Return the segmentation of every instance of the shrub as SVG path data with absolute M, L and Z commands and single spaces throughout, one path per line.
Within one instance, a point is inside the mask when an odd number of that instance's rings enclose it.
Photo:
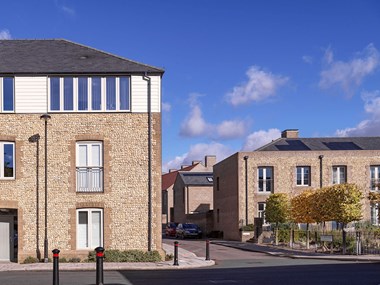
M 66 258 L 64 257 L 60 258 L 59 257 L 59 262 L 62 263 L 67 263 L 68 262 Z
M 81 259 L 77 257 L 72 257 L 74 258 L 70 258 L 69 261 L 71 263 L 78 263 L 82 260 Z
M 242 226 L 241 230 L 244 231 L 254 231 L 254 225 L 253 224 L 250 224 Z
M 107 250 L 104 254 L 104 260 L 107 262 L 154 262 L 161 261 L 161 257 L 158 251 L 144 252 L 146 251 L 136 250 L 129 250 L 125 251 L 115 250 Z M 96 253 L 93 251 L 89 253 L 87 261 L 91 262 L 96 261 Z
M 40 261 L 36 258 L 31 256 L 28 256 L 23 262 L 24 264 L 37 263 Z

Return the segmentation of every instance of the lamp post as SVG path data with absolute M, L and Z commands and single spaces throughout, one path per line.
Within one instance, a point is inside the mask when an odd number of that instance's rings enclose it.
M 248 160 L 248 156 L 244 156 L 245 166 L 245 215 L 246 225 L 248 225 L 248 165 L 247 167 Z
M 45 142 L 44 151 L 45 157 L 44 161 L 45 175 L 45 214 L 44 212 L 45 218 L 45 228 L 44 247 L 44 262 L 47 263 L 48 261 L 48 244 L 47 225 L 47 121 L 52 117 L 48 114 L 44 114 L 40 116 L 40 119 L 44 120 L 44 124 L 45 128 L 44 130 Z

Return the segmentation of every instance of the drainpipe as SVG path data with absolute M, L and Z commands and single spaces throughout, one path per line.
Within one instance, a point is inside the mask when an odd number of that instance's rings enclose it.
M 248 225 L 248 164 L 247 166 L 248 160 L 248 156 L 244 156 L 245 166 L 245 215 L 246 225 Z
M 152 133 L 151 126 L 152 128 L 151 117 L 151 77 L 148 76 L 148 72 L 145 72 L 145 75 L 143 76 L 143 80 L 147 81 L 147 88 L 148 110 L 148 251 L 152 251 Z
M 323 165 L 323 159 L 324 155 L 319 155 L 320 163 L 320 188 L 322 188 L 323 184 L 323 169 L 322 171 Z

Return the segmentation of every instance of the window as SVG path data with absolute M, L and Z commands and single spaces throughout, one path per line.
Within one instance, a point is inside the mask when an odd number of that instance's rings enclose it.
M 263 224 L 265 224 L 266 223 L 265 218 L 265 213 L 266 203 L 264 202 L 259 202 L 258 205 L 258 217 L 263 219 Z
M 15 158 L 14 143 L 12 142 L 0 142 L 0 179 L 11 179 L 15 178 L 15 173 L 14 164 Z
M 258 170 L 258 191 L 261 192 L 273 192 L 273 168 L 271 167 L 259 167 Z
M 374 191 L 378 191 L 380 188 L 380 183 L 379 185 L 380 179 L 379 181 L 380 171 L 380 166 L 370 166 L 370 190 Z
M 2 113 L 3 112 L 13 112 L 14 110 L 14 78 L 12 77 L 5 77 L 0 79 L 0 94 L 1 100 L 0 104 Z
M 89 112 L 94 111 L 108 112 L 123 111 L 130 111 L 130 78 L 126 76 L 108 76 L 106 77 L 50 77 L 49 100 L 50 111 L 58 111 L 81 112 L 85 111 Z
M 7 179 L 14 178 L 14 143 L 12 142 L 0 142 L 0 172 L 1 170 L 0 177 L 2 179 Z
M 346 177 L 346 172 L 347 174 L 346 167 L 347 166 L 333 166 L 333 184 L 342 184 L 347 182 Z
M 298 166 L 300 167 L 296 167 L 296 185 L 299 186 L 310 186 L 310 167 L 308 166 Z
M 99 246 L 102 246 L 103 242 L 103 209 L 77 209 L 77 249 L 93 249 Z
M 370 209 L 371 213 L 370 214 L 371 220 L 371 224 L 375 225 L 379 225 L 379 207 L 378 203 L 374 203 L 376 204 L 371 204 Z
M 77 183 L 77 192 L 103 192 L 103 155 L 102 142 L 77 142 L 76 146 L 77 150 L 76 161 Z

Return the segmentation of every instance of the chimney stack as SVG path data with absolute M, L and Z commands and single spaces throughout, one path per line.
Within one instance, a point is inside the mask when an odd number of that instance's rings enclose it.
M 205 157 L 205 167 L 210 168 L 211 168 L 215 165 L 216 161 L 216 156 L 214 155 L 208 155 L 206 156 Z
M 281 137 L 282 138 L 298 138 L 299 130 L 297 129 L 287 129 L 283 131 L 282 130 Z

